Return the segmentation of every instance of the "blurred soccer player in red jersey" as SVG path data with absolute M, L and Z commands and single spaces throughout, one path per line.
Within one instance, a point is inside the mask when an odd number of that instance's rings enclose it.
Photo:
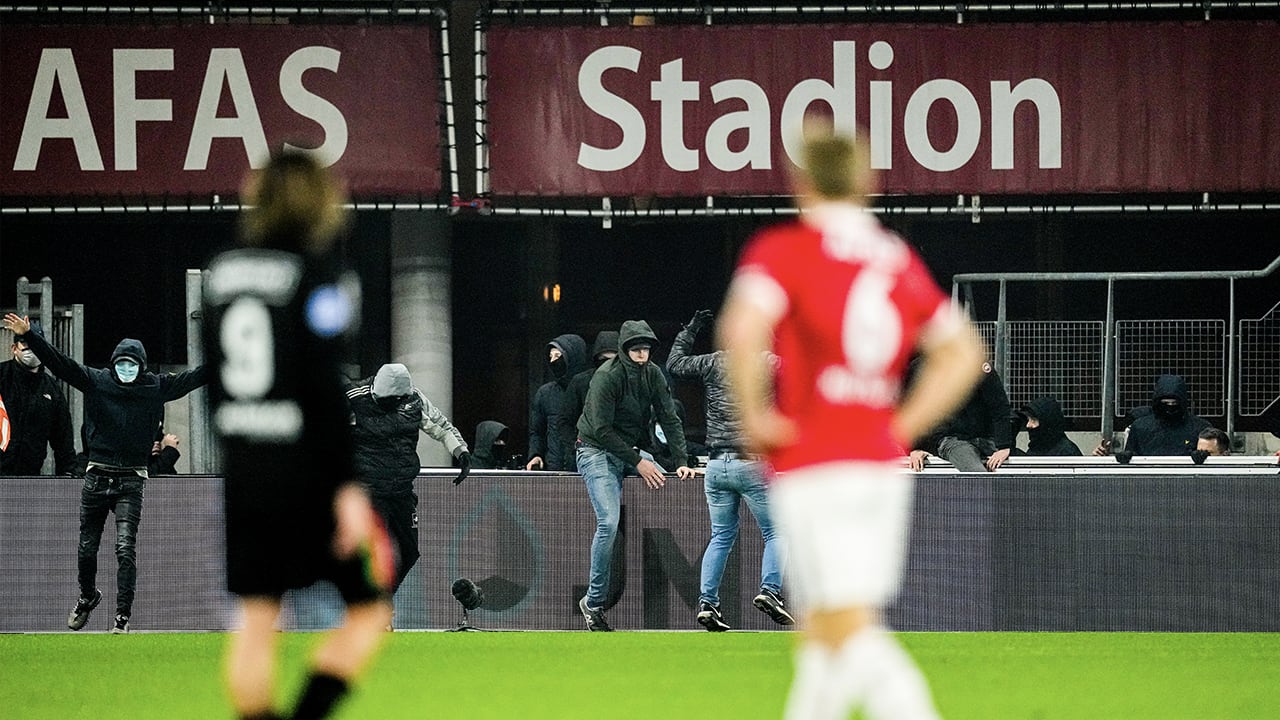
M 865 146 L 832 130 L 827 122 L 808 122 L 793 185 L 803 217 L 759 232 L 746 246 L 732 281 L 718 328 L 719 343 L 728 353 L 728 377 L 741 405 L 742 423 L 751 451 L 766 453 L 775 470 L 769 491 L 775 519 L 789 553 L 789 583 L 804 634 L 784 715 L 791 720 L 844 719 L 857 707 L 870 720 L 923 720 L 937 717 L 925 678 L 883 625 L 881 610 L 899 589 L 907 543 L 914 478 L 900 469 L 905 448 L 961 404 L 977 380 L 982 356 L 978 338 L 906 242 L 883 227 L 863 205 L 875 182 Z M 914 350 L 925 356 L 919 378 L 907 397 L 899 398 L 902 374 Z M 781 357 L 780 369 L 772 379 L 763 361 L 767 349 Z

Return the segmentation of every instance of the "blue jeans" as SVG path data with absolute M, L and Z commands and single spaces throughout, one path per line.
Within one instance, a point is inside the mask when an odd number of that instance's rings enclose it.
M 763 470 L 760 463 L 735 459 L 713 459 L 708 463 L 704 486 L 710 516 L 712 535 L 703 557 L 701 571 L 700 601 L 719 606 L 719 589 L 729 555 L 738 535 L 740 498 L 745 501 L 763 536 L 764 546 L 761 564 L 761 587 L 780 594 L 782 578 L 781 570 L 782 558 L 781 538 L 777 536 L 770 516 Z
M 129 617 L 135 593 L 136 577 L 136 538 L 143 502 L 144 480 L 137 475 L 113 476 L 104 474 L 95 468 L 90 468 L 86 473 L 80 501 L 80 531 L 77 551 L 78 569 L 78 581 L 81 597 L 92 597 L 95 589 L 98 552 L 108 513 L 115 513 L 116 524 L 117 588 L 117 613 Z
M 595 513 L 597 522 L 591 546 L 589 583 L 586 598 L 588 607 L 602 608 L 608 592 L 614 545 L 621 514 L 622 479 L 624 474 L 624 463 L 618 458 L 604 450 L 586 445 L 577 447 L 576 456 L 578 471 L 582 477 Z

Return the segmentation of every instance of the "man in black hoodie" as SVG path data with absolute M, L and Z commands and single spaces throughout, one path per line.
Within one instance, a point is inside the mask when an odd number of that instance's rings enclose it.
M 204 366 L 176 374 L 160 375 L 146 370 L 147 357 L 141 341 L 125 337 L 112 352 L 110 369 L 85 367 L 56 350 L 41 335 L 31 332 L 28 318 L 6 313 L 2 324 L 28 345 L 53 375 L 84 393 L 84 433 L 88 463 L 81 495 L 78 564 L 79 599 L 68 616 L 68 628 L 79 631 L 103 596 L 96 588 L 97 554 L 108 513 L 115 512 L 117 531 L 116 544 L 118 593 L 112 633 L 128 633 L 136 580 L 136 535 L 140 520 L 144 488 L 155 432 L 163 418 L 165 402 L 177 399 L 208 382 Z
M 1066 436 L 1066 420 L 1059 403 L 1054 397 L 1044 396 L 1035 399 L 1020 408 L 1019 417 L 1028 434 L 1029 440 L 1028 447 L 1025 453 L 1015 449 L 1013 453 L 1031 456 L 1082 456 L 1080 448 Z
M 959 472 L 973 472 L 994 471 L 1001 466 L 1011 453 L 1014 438 L 1010 421 L 1011 415 L 1010 403 L 1001 378 L 988 362 L 983 362 L 981 375 L 978 384 L 964 404 L 940 429 L 917 442 L 909 455 L 910 468 L 917 471 L 924 468 L 929 454 L 935 454 L 951 463 Z
M 476 469 L 519 469 L 524 465 L 521 461 L 517 467 L 509 467 L 513 462 L 512 452 L 508 444 L 508 427 L 499 421 L 485 420 L 477 424 L 472 452 L 472 467 Z M 516 463 L 521 459 L 515 458 Z
M 530 471 L 537 470 L 562 471 L 567 469 L 567 455 L 573 451 L 572 445 L 564 445 L 559 430 L 560 418 L 565 392 L 572 378 L 586 366 L 586 345 L 584 340 L 576 334 L 562 334 L 548 344 L 548 362 L 554 379 L 542 385 L 535 394 L 531 407 L 529 430 L 529 458 L 525 469 Z
M 1199 432 L 1211 426 L 1207 421 L 1191 412 L 1189 393 L 1184 379 L 1179 375 L 1165 374 L 1156 378 L 1151 404 L 1152 412 L 1139 416 L 1130 427 L 1124 451 L 1133 455 L 1148 456 L 1188 455 L 1196 449 Z

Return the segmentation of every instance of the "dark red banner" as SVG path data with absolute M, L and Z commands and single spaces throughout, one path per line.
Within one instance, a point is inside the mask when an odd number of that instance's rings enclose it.
M 648 195 L 673 196 L 786 194 L 787 149 L 808 106 L 826 109 L 842 126 L 865 128 L 886 192 L 900 194 L 1280 191 L 1280 23 L 1215 22 L 961 25 L 867 25 L 494 28 L 488 32 L 488 129 L 492 192 L 501 195 Z
M 235 192 L 246 170 L 286 144 L 312 149 L 345 178 L 355 196 L 435 194 L 441 190 L 440 78 L 434 30 L 426 27 L 383 27 L 262 25 L 55 27 L 0 24 L 0 195 L 202 195 Z

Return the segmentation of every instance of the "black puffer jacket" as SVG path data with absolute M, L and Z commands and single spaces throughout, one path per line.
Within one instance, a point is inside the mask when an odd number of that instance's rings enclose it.
M 156 429 L 163 420 L 165 403 L 179 398 L 208 382 L 206 365 L 176 374 L 158 374 L 147 370 L 145 349 L 140 341 L 129 338 L 120 341 L 111 357 L 112 365 L 119 357 L 131 357 L 140 364 L 139 374 L 133 382 L 126 384 L 119 381 L 113 369 L 92 368 L 83 366 L 59 352 L 38 334 L 30 332 L 21 337 L 54 375 L 84 393 L 84 431 L 88 462 L 123 468 L 144 468 L 148 466 Z

